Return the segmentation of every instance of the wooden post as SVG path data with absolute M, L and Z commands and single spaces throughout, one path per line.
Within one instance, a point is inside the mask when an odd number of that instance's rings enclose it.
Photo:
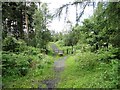
M 67 55 L 68 53 L 68 48 L 67 50 Z
M 72 50 L 71 54 L 73 54 L 73 44 L 72 46 Z

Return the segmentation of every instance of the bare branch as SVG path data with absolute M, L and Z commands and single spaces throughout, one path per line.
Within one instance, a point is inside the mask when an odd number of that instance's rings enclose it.
M 60 20 L 62 13 L 65 8 L 66 10 L 65 14 L 66 12 L 65 21 L 67 16 L 68 10 L 68 9 L 70 6 L 77 5 L 84 5 L 82 12 L 80 12 L 76 19 L 76 22 L 78 22 L 83 14 L 84 14 L 84 11 L 89 2 L 83 1 L 84 2 L 78 1 L 76 1 L 74 2 L 62 5 L 61 7 L 57 9 L 55 15 L 54 13 L 53 17 L 59 17 Z
M 80 14 L 77 20 L 76 21 L 78 22 L 83 14 L 84 14 L 84 11 L 89 2 L 86 2 L 86 3 L 83 8 L 82 12 L 80 12 Z
M 66 4 L 61 6 L 61 7 L 57 9 L 55 14 L 52 16 L 59 17 L 59 19 L 61 15 L 64 8 L 66 8 L 66 14 L 68 11 L 69 6 L 79 4 L 84 2 L 74 2 L 72 3 Z

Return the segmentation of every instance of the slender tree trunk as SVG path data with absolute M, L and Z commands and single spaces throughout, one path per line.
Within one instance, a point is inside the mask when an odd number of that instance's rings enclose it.
M 25 18 L 26 26 L 27 38 L 29 35 L 28 24 L 28 18 L 27 13 L 25 13 Z M 24 11 L 26 12 L 26 10 Z
M 22 10 L 21 8 L 21 12 L 20 21 L 20 38 L 23 39 L 24 39 L 24 35 L 23 26 L 23 17 Z
M 27 39 L 28 44 L 29 42 L 29 34 L 28 21 L 28 17 L 26 7 L 26 1 L 25 4 L 25 19 L 26 27 L 27 37 L 26 35 Z

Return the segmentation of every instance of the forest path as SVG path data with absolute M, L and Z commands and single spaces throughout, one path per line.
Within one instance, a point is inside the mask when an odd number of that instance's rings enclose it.
M 50 79 L 46 79 L 41 82 L 47 86 L 45 87 L 49 89 L 50 88 L 56 88 L 57 83 L 60 81 L 60 74 L 63 70 L 64 72 L 65 62 L 66 58 L 67 60 L 67 56 L 62 56 L 64 57 L 60 57 L 57 61 L 56 59 L 53 66 L 54 74 L 54 78 L 52 79 L 48 78 Z M 56 54 L 56 50 L 57 52 L 59 50 L 55 44 L 52 44 L 51 47 Z

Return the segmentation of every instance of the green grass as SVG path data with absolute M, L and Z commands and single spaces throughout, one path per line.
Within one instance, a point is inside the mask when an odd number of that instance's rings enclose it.
M 60 88 L 116 88 L 116 83 L 117 85 L 118 81 L 116 77 L 117 77 L 117 72 L 113 72 L 113 71 L 117 70 L 117 62 L 115 61 L 114 66 L 112 62 L 110 63 L 109 64 L 97 61 L 99 55 L 98 55 L 94 53 L 89 52 L 85 52 L 83 53 L 79 53 L 75 55 L 71 56 L 70 55 L 66 61 L 66 66 L 64 71 L 61 75 L 61 80 L 58 84 L 57 87 Z M 114 67 L 114 70 L 113 69 Z

